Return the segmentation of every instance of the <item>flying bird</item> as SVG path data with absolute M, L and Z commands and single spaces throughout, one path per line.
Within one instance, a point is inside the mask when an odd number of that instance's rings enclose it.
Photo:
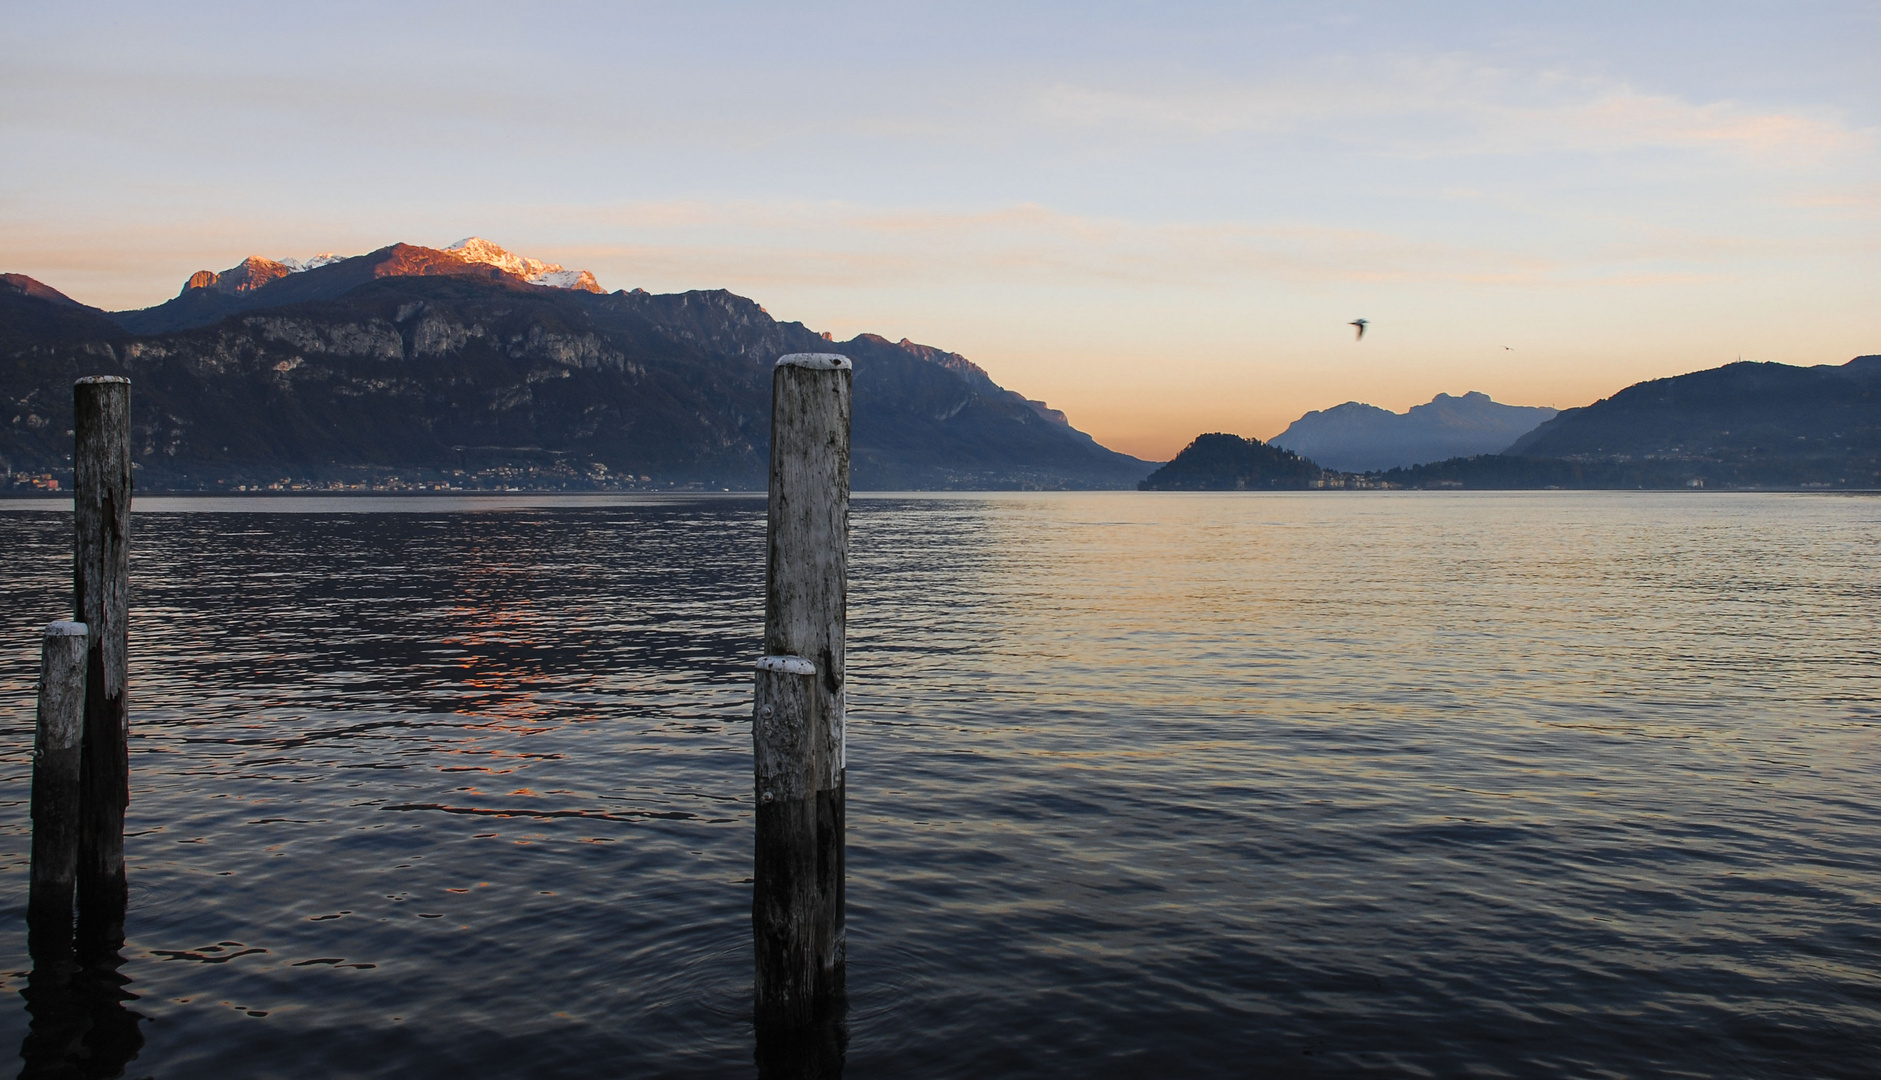
M 1355 340 L 1362 340 L 1365 331 L 1368 324 L 1368 320 L 1364 318 L 1359 318 L 1347 324 L 1356 327 L 1357 331 Z

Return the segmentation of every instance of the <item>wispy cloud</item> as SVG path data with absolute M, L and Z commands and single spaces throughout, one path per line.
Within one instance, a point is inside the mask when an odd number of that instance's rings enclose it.
M 1831 109 L 1786 110 L 1727 100 L 1696 102 L 1603 79 L 1548 72 L 1518 72 L 1453 56 L 1376 63 L 1337 58 L 1278 78 L 1151 89 L 1059 82 L 1035 89 L 1024 115 L 1041 127 L 1188 140 L 1241 136 L 1297 135 L 1393 155 L 1495 154 L 1573 151 L 1606 152 L 1649 147 L 1726 150 L 1771 164 L 1872 150 L 1878 144 L 1875 130 L 1853 127 Z
M 334 220 L 330 229 L 286 228 L 249 214 L 210 223 L 154 224 L 94 230 L 0 222 L 0 241 L 22 268 L 55 274 L 87 302 L 137 307 L 168 297 L 192 269 L 221 269 L 248 254 L 301 257 L 323 250 L 362 251 L 396 240 L 441 246 L 471 231 L 539 257 L 595 271 L 606 287 L 733 288 L 758 296 L 805 289 L 851 291 L 972 289 L 989 286 L 1117 296 L 1176 291 L 1222 295 L 1283 289 L 1461 286 L 1528 290 L 1569 290 L 1721 280 L 1764 260 L 1869 250 L 1873 239 L 1852 233 L 1834 238 L 1707 231 L 1613 215 L 1581 215 L 1550 206 L 1557 219 L 1536 236 L 1469 240 L 1434 229 L 1359 228 L 1296 220 L 1144 220 L 1073 212 L 1033 202 L 978 208 L 866 206 L 844 202 L 691 199 L 479 209 L 465 206 L 441 213 L 435 227 L 375 232 L 370 222 Z M 1881 212 L 1873 192 L 1815 195 L 1810 209 Z M 1477 201 L 1512 219 L 1542 211 L 1494 193 L 1452 190 L 1449 199 Z M 1561 244 L 1561 229 L 1579 230 L 1578 242 Z
M 682 203 L 635 204 L 565 211 L 572 219 L 601 220 L 635 237 L 631 243 L 559 245 L 550 253 L 561 262 L 591 266 L 607 280 L 654 280 L 676 288 L 692 282 L 758 290 L 770 287 L 859 289 L 960 287 L 993 283 L 1050 289 L 1232 291 L 1277 287 L 1404 284 L 1581 290 L 1625 284 L 1686 284 L 1729 277 L 1744 260 L 1783 254 L 1789 248 L 1760 239 L 1627 224 L 1606 242 L 1590 242 L 1570 253 L 1549 245 L 1486 246 L 1381 230 L 1333 227 L 1307 222 L 1180 221 L 1150 222 L 1076 214 L 1032 203 L 977 210 L 868 208 L 838 203 Z
M 1542 109 L 1507 108 L 1485 112 L 1498 121 L 1495 132 L 1514 148 L 1603 151 L 1648 147 L 1723 149 L 1766 164 L 1812 163 L 1826 156 L 1873 149 L 1875 132 L 1849 128 L 1832 116 L 1761 110 L 1730 101 L 1696 104 L 1668 96 L 1644 94 L 1621 88 L 1590 101 Z
M 1791 196 L 1784 200 L 1787 205 L 1816 213 L 1822 216 L 1838 219 L 1881 220 L 1881 184 L 1867 186 L 1803 193 Z

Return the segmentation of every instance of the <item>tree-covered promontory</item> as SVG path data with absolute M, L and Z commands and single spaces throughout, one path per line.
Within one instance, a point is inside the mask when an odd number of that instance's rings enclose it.
M 1258 440 L 1225 433 L 1200 434 L 1173 459 L 1138 484 L 1139 490 L 1300 490 L 1318 486 L 1325 472 L 1312 461 Z

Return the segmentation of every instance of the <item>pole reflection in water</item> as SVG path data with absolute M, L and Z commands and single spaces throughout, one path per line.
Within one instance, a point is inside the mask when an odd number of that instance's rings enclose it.
M 121 973 L 124 917 L 123 892 L 108 890 L 105 903 L 94 903 L 90 910 L 99 917 L 81 920 L 75 939 L 69 917 L 62 926 L 42 916 L 29 928 L 29 946 L 33 967 L 23 992 L 30 1024 L 19 1053 L 24 1062 L 20 1080 L 63 1078 L 115 1078 L 123 1075 L 126 1065 L 136 1057 L 144 1044 L 138 1016 L 125 1005 L 137 997 L 128 990 L 129 978 Z
M 757 1028 L 756 1059 L 760 1080 L 839 1080 L 843 1072 L 848 1041 L 848 1005 L 846 997 L 836 997 L 808 1024 L 791 1026 L 760 1023 Z

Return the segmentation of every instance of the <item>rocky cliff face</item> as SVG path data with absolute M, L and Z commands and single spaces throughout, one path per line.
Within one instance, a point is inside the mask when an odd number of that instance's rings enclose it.
M 295 271 L 281 262 L 251 256 L 237 266 L 219 274 L 206 270 L 193 273 L 184 285 L 184 294 L 194 289 L 209 289 L 224 294 L 244 293 L 260 288 Z
M 421 248 L 398 247 L 269 280 L 250 289 L 199 288 L 155 309 L 112 316 L 11 290 L 0 292 L 0 450 L 15 471 L 63 471 L 70 451 L 70 381 L 83 374 L 123 373 L 133 378 L 135 457 L 143 490 L 352 483 L 392 473 L 435 483 L 499 475 L 533 487 L 696 485 L 739 488 L 762 487 L 767 457 L 771 365 L 779 354 L 802 351 L 841 352 L 855 361 L 854 482 L 857 488 L 1119 487 L 1133 485 L 1151 466 L 1105 449 L 954 354 L 869 335 L 834 343 L 796 323 L 779 323 L 751 301 L 719 290 L 660 296 L 539 287 L 506 270 Z

